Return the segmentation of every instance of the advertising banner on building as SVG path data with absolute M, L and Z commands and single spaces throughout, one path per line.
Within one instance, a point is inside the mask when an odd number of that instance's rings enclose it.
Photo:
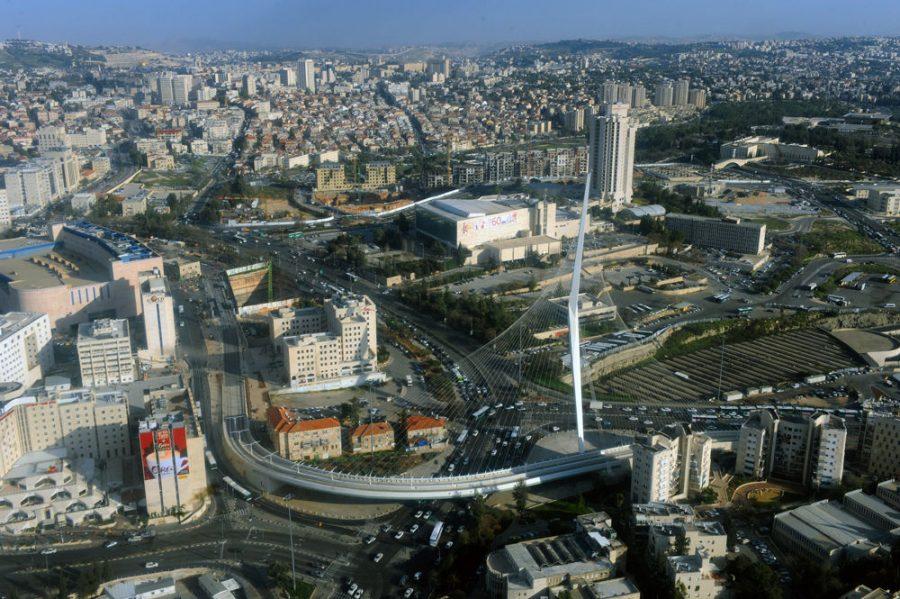
M 140 450 L 145 481 L 160 478 L 170 478 L 176 475 L 180 478 L 185 478 L 189 473 L 189 462 L 186 441 L 186 432 L 184 426 L 171 429 L 163 428 L 154 430 L 142 431 L 139 437 Z

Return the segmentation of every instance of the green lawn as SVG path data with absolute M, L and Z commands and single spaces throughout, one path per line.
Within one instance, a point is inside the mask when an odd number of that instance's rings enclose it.
M 880 245 L 856 231 L 841 224 L 820 221 L 815 223 L 810 232 L 800 236 L 800 241 L 810 250 L 810 254 L 826 254 L 841 251 L 851 254 L 874 254 L 881 253 L 882 249 Z
M 772 217 L 765 217 L 759 218 L 750 219 L 752 223 L 765 224 L 768 230 L 778 231 L 787 229 L 790 227 L 790 223 L 783 219 Z

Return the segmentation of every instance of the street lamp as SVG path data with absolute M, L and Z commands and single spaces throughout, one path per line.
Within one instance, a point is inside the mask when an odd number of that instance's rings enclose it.
M 295 572 L 295 559 L 293 539 L 292 514 L 291 507 L 289 502 L 293 499 L 293 493 L 289 493 L 283 497 L 287 505 L 289 518 L 289 533 L 291 557 L 292 579 L 292 586 L 293 590 L 296 590 Z

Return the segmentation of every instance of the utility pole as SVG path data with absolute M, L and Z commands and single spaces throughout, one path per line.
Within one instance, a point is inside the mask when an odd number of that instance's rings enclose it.
M 296 577 L 295 558 L 293 538 L 292 513 L 291 507 L 289 502 L 293 499 L 293 494 L 289 493 L 283 497 L 287 505 L 289 520 L 289 534 L 291 557 L 292 587 L 296 591 Z

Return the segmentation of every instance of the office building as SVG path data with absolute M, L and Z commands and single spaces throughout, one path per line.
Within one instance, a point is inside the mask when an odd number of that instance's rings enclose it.
M 83 221 L 70 221 L 64 224 L 51 225 L 52 240 L 37 240 L 26 238 L 8 240 L 0 250 L 0 278 L 5 282 L 0 288 L 0 310 L 11 311 L 47 313 L 55 330 L 109 314 L 125 319 L 141 314 L 140 283 L 145 272 L 162 271 L 162 259 L 133 237 Z
M 130 383 L 135 380 L 135 372 L 128 321 L 124 319 L 102 319 L 79 325 L 76 346 L 83 387 L 91 387 Z
M 20 385 L 22 390 L 27 389 L 43 378 L 54 364 L 54 359 L 49 318 L 44 314 L 12 312 L 0 316 L 0 384 L 6 385 L 13 383 Z
M 202 504 L 207 492 L 207 478 L 205 458 L 205 439 L 197 430 L 195 424 L 180 412 L 173 412 L 150 416 L 138 423 L 138 444 L 144 483 L 146 513 L 151 518 L 184 514 L 198 509 Z
M 28 212 L 41 208 L 62 197 L 77 190 L 80 180 L 78 161 L 69 149 L 58 149 L 10 170 L 3 175 L 6 192 L 7 209 L 24 208 Z
M 860 490 L 845 494 L 843 502 L 824 500 L 801 506 L 775 515 L 772 530 L 772 537 L 782 549 L 796 555 L 819 563 L 824 562 L 834 565 L 879 554 L 890 554 L 891 547 L 900 535 L 900 512 L 896 503 L 890 503 L 894 481 L 886 481 L 878 487 L 875 496 L 867 495 Z
M 572 533 L 514 543 L 491 552 L 486 559 L 485 587 L 491 597 L 501 599 L 530 599 L 540 597 L 554 597 L 565 590 L 579 589 L 588 592 L 577 596 L 596 597 L 589 593 L 595 584 L 613 579 L 621 567 L 622 559 L 627 548 L 617 536 L 606 513 L 585 514 L 578 518 L 599 524 L 576 524 L 576 530 Z
M 157 91 L 162 105 L 186 106 L 189 102 L 189 96 L 193 81 L 192 76 L 185 74 L 175 74 L 170 72 L 166 72 L 158 75 L 156 80 L 157 84 Z
M 676 82 L 673 88 L 673 98 L 672 103 L 676 106 L 687 106 L 689 98 L 690 80 L 688 79 L 681 79 Z
M 681 233 L 685 242 L 742 254 L 760 255 L 765 250 L 766 224 L 744 222 L 734 217 L 718 218 L 672 213 L 665 216 L 665 225 L 668 230 Z
M 358 426 L 350 432 L 351 449 L 353 453 L 370 453 L 393 450 L 395 446 L 395 436 L 394 431 L 389 423 L 382 421 L 362 424 Z
M 297 84 L 297 80 L 296 71 L 291 68 L 283 68 L 279 70 L 279 81 L 282 87 L 295 87 Z
M 157 359 L 168 357 L 174 357 L 177 343 L 173 298 L 165 277 L 154 277 L 143 281 L 141 288 L 141 295 L 144 329 L 148 352 L 152 358 Z
M 615 104 L 605 106 L 604 114 L 595 118 L 591 124 L 590 139 L 590 152 L 591 190 L 593 195 L 597 196 L 615 212 L 631 202 L 636 128 L 629 119 L 629 104 Z
M 332 387 L 348 386 L 383 377 L 377 370 L 376 307 L 368 296 L 345 295 L 326 300 L 319 316 L 311 316 L 307 312 L 296 317 L 297 327 L 301 330 L 310 330 L 313 322 L 323 326 L 317 331 L 288 336 L 281 332 L 281 344 L 287 380 L 291 387 L 309 390 L 318 385 L 326 384 Z M 285 331 L 283 325 L 271 324 L 273 331 Z
M 673 105 L 673 100 L 674 90 L 671 82 L 667 81 L 662 81 L 655 87 L 654 98 L 654 105 L 658 107 L 668 107 Z
M 690 432 L 680 425 L 672 425 L 665 428 L 662 434 L 656 434 L 640 438 L 633 444 L 633 455 L 631 489 L 631 503 L 666 502 L 680 500 L 693 496 L 709 486 L 712 440 L 705 435 Z
M 748 159 L 760 159 L 764 158 L 770 161 L 783 163 L 787 162 L 806 163 L 811 163 L 825 155 L 822 151 L 814 147 L 802 144 L 782 143 L 778 137 L 756 136 L 751 136 L 724 143 L 720 147 L 720 160 L 737 159 L 741 160 Z
M 307 59 L 299 61 L 298 66 L 297 78 L 299 88 L 313 93 L 316 91 L 314 62 L 310 59 Z
M 128 402 L 125 393 L 117 390 L 107 391 L 61 386 L 60 388 L 38 388 L 21 397 L 10 400 L 0 406 L 0 472 L 5 472 L 22 454 L 64 446 L 70 458 L 89 458 L 97 460 L 108 460 L 132 456 L 128 434 Z
M 739 435 L 735 468 L 735 474 L 758 478 L 771 478 L 799 483 L 814 488 L 830 488 L 839 486 L 842 480 L 847 433 L 844 421 L 840 418 L 824 413 L 817 413 L 810 416 L 789 415 L 781 417 L 775 410 L 757 410 L 751 414 L 743 424 Z
M 323 418 L 307 420 L 298 420 L 286 408 L 271 406 L 267 412 L 267 429 L 276 452 L 284 458 L 295 461 L 303 461 L 334 458 L 342 455 L 342 433 L 340 423 L 334 418 Z

